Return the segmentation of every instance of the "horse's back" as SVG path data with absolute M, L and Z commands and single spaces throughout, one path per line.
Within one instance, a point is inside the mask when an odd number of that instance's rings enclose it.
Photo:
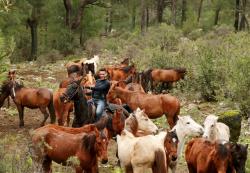
M 229 127 L 225 124 L 220 122 L 217 122 L 216 127 L 217 125 L 218 139 L 216 140 L 222 140 L 229 141 L 230 135 L 230 131 Z

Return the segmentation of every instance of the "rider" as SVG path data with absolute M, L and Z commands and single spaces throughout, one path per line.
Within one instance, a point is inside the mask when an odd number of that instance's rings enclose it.
M 108 92 L 110 87 L 110 83 L 108 79 L 107 78 L 107 73 L 106 69 L 103 68 L 99 70 L 98 77 L 99 77 L 96 81 L 96 82 L 95 86 L 84 87 L 91 90 L 92 90 L 92 99 L 96 107 L 96 121 L 98 121 L 101 117 L 103 113 L 105 107 L 107 103 L 106 102 L 106 96 Z

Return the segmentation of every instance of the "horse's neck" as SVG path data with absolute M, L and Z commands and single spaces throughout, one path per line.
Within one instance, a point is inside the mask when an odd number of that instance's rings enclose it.
M 158 134 L 154 136 L 159 140 L 162 145 L 164 145 L 164 140 L 167 134 L 167 132 L 163 131 Z
M 177 121 L 177 123 L 172 129 L 172 130 L 176 130 L 176 133 L 179 141 L 177 149 L 177 155 L 180 156 L 182 152 L 185 142 L 185 138 L 186 138 L 188 134 L 184 132 L 186 131 L 185 130 L 182 126 L 181 128 L 181 123 L 180 125 Z
M 120 88 L 116 88 L 116 90 L 118 97 L 125 101 L 126 103 L 128 99 L 129 100 L 130 100 L 131 94 L 131 92 L 126 90 L 119 87 Z
M 138 130 L 138 120 L 137 122 L 136 118 L 132 118 L 134 119 L 129 119 L 130 123 L 129 122 L 129 126 L 125 126 L 125 129 L 130 132 L 131 132 L 135 137 Z

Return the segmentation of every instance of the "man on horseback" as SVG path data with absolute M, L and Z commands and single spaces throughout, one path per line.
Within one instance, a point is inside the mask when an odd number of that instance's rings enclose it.
M 106 79 L 107 75 L 106 69 L 102 68 L 104 69 L 100 69 L 98 75 L 99 78 L 96 81 L 96 82 L 95 86 L 84 87 L 87 89 L 93 90 L 92 91 L 92 100 L 94 103 L 96 107 L 96 121 L 98 121 L 101 117 L 103 113 L 105 107 L 107 103 L 106 102 L 106 96 L 110 88 L 110 83 L 108 79 L 107 78 Z

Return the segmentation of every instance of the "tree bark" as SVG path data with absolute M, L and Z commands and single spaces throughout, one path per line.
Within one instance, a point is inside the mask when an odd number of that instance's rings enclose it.
M 146 11 L 146 26 L 148 29 L 149 25 L 149 8 L 147 4 Z
M 64 0 L 64 6 L 66 11 L 65 22 L 66 26 L 70 26 L 71 15 L 72 11 L 72 4 L 71 0 Z
M 221 6 L 218 6 L 215 11 L 215 16 L 214 25 L 218 25 L 219 17 L 220 12 L 221 10 Z
M 28 26 L 30 27 L 31 33 L 31 54 L 29 58 L 28 56 L 28 61 L 36 60 L 37 56 L 38 39 L 37 34 L 37 26 L 38 24 L 37 19 L 32 19 L 28 18 L 27 21 Z
M 240 0 L 236 0 L 235 13 L 235 19 L 234 26 L 236 31 L 240 30 L 239 29 L 239 16 L 240 4 Z
M 157 19 L 158 23 L 162 23 L 163 19 L 164 4 L 164 0 L 157 0 Z
M 132 8 L 132 12 L 131 25 L 131 26 L 132 31 L 135 27 L 136 23 L 136 6 L 134 2 Z
M 146 7 L 145 0 L 141 0 L 141 34 L 144 35 L 146 31 Z
M 176 25 L 176 0 L 172 0 L 172 5 L 171 9 L 172 13 L 172 18 L 171 23 L 174 25 Z
M 182 0 L 182 9 L 181 22 L 182 27 L 183 25 L 183 24 L 186 20 L 186 16 L 187 4 L 187 0 Z
M 197 22 L 199 23 L 201 15 L 202 10 L 203 0 L 200 0 L 200 2 L 198 12 Z
M 243 30 L 247 27 L 248 31 L 249 30 L 249 26 L 246 16 L 246 6 L 247 0 L 242 0 L 242 11 L 240 23 L 240 28 L 238 29 Z

